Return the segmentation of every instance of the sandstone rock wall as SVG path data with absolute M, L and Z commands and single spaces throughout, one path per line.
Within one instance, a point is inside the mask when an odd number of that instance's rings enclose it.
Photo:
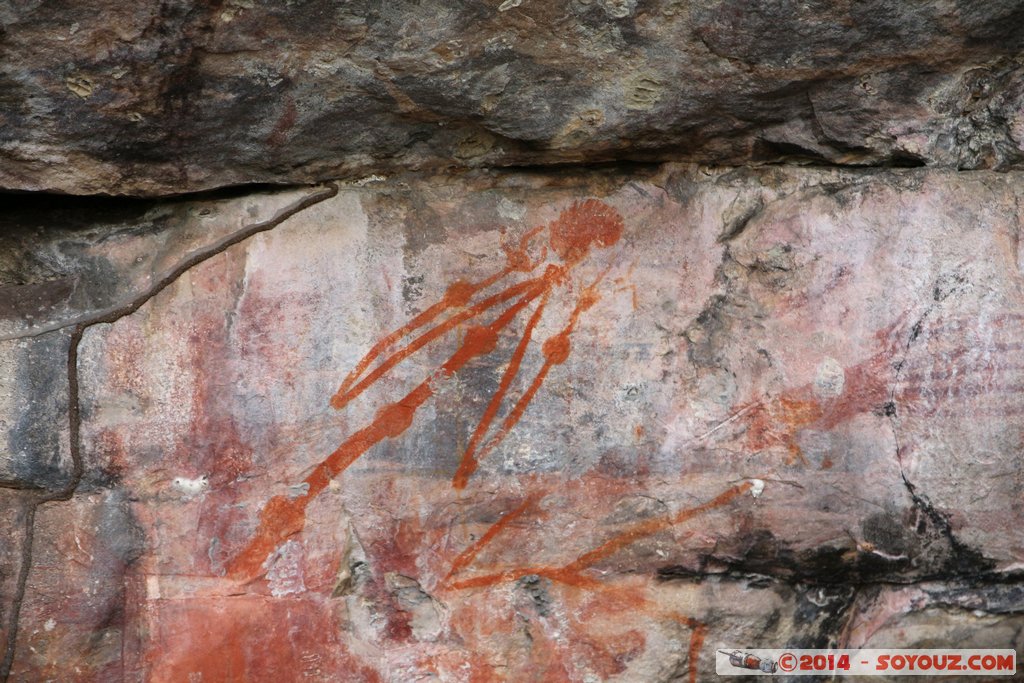
M 11 199 L 1 240 L 3 387 L 0 410 L 8 440 L 0 458 L 0 594 L 10 681 L 78 681 L 677 681 L 712 680 L 718 646 L 863 647 L 1020 647 L 1024 537 L 1020 506 L 1022 269 L 1019 173 L 917 169 L 717 168 L 672 164 L 585 171 L 419 175 L 280 191 L 264 190 L 173 200 Z M 586 12 L 632 12 L 633 5 L 596 5 Z
M 842 1 L 638 0 L 335 1 L 169 0 L 150 2 L 7 0 L 0 2 L 0 682 L 388 681 L 637 683 L 712 680 L 719 647 L 1024 647 L 1024 540 L 1021 196 L 1024 190 L 1024 2 L 1017 0 Z
M 174 194 L 235 184 L 310 182 L 390 171 L 602 162 L 686 160 L 733 165 L 777 160 L 848 165 L 1018 169 L 1024 156 L 1024 90 L 1021 85 L 1024 5 L 1020 0 L 843 1 L 649 0 L 353 1 L 164 0 L 157 2 L 7 0 L 0 10 L 0 187 L 84 194 Z

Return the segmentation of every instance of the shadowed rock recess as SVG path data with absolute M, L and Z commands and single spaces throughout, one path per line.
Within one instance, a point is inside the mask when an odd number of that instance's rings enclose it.
M 0 682 L 228 682 L 659 683 L 714 681 L 719 648 L 1024 648 L 1024 253 L 1020 209 L 1024 194 L 1024 2 L 788 2 L 595 0 L 459 2 L 14 2 L 0 3 L 0 368 Z
M 235 184 L 308 182 L 410 169 L 664 160 L 727 164 L 789 160 L 823 164 L 1018 169 L 1024 159 L 1023 6 L 1022 0 L 834 1 L 664 0 L 440 0 L 350 1 L 163 0 L 159 2 L 9 0 L 0 6 L 0 187 L 84 194 L 174 194 Z

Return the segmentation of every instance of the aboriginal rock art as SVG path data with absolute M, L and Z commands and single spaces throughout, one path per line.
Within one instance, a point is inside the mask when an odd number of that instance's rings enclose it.
M 731 416 L 719 426 L 735 421 L 742 429 L 742 441 L 745 451 L 755 453 L 784 449 L 788 465 L 809 465 L 799 444 L 799 435 L 806 430 L 831 430 L 867 412 L 888 417 L 931 418 L 949 411 L 948 405 L 979 397 L 987 399 L 976 413 L 1006 418 L 1019 416 L 1019 407 L 1003 400 L 1005 396 L 1014 394 L 1019 387 L 1000 380 L 1001 362 L 985 350 L 990 347 L 997 354 L 1013 353 L 1022 347 L 1018 342 L 1007 341 L 1020 332 L 1024 316 L 1011 313 L 999 314 L 989 321 L 991 333 L 1007 339 L 994 339 L 982 346 L 962 343 L 962 332 L 973 324 L 969 319 L 938 317 L 928 325 L 928 314 L 911 324 L 905 312 L 895 322 L 876 331 L 874 337 L 877 351 L 856 363 L 838 369 L 841 380 L 824 393 L 819 381 L 786 388 L 777 394 L 747 401 L 734 407 Z M 925 364 L 911 363 L 908 357 L 909 345 L 918 342 L 927 343 L 931 352 Z M 904 443 L 899 445 L 901 457 L 914 449 L 914 443 Z M 826 470 L 833 463 L 827 458 L 822 465 Z
M 533 565 L 517 566 L 475 575 L 465 578 L 458 578 L 465 570 L 469 569 L 480 552 L 513 522 L 537 507 L 539 496 L 531 497 L 497 521 L 477 540 L 456 557 L 442 587 L 451 590 L 462 590 L 488 587 L 503 583 L 526 579 L 545 578 L 555 583 L 595 592 L 616 609 L 639 609 L 659 620 L 675 622 L 691 630 L 688 651 L 688 680 L 695 683 L 698 674 L 697 663 L 706 634 L 706 625 L 691 617 L 660 607 L 644 597 L 642 586 L 632 585 L 609 587 L 604 585 L 595 577 L 585 573 L 588 569 L 639 541 L 674 526 L 681 525 L 707 512 L 727 505 L 752 488 L 752 482 L 743 482 L 729 488 L 714 498 L 700 505 L 639 522 L 618 533 L 570 562 L 560 566 L 543 566 Z
M 594 250 L 610 248 L 619 242 L 625 225 L 617 210 L 594 199 L 574 203 L 547 226 L 547 239 L 542 241 L 543 226 L 528 231 L 517 241 L 504 247 L 506 266 L 477 282 L 455 281 L 437 302 L 376 342 L 341 382 L 329 405 L 340 411 L 402 363 L 436 341 L 464 330 L 455 351 L 401 399 L 383 405 L 369 424 L 350 435 L 296 487 L 302 495 L 273 497 L 263 508 L 257 530 L 243 550 L 227 566 L 228 577 L 246 582 L 260 577 L 273 562 L 275 548 L 304 529 L 306 508 L 335 478 L 376 444 L 402 435 L 412 424 L 419 409 L 434 396 L 437 383 L 460 371 L 472 359 L 496 352 L 500 334 L 522 315 L 526 320 L 497 384 L 469 438 L 450 484 L 456 490 L 466 489 L 479 465 L 518 424 L 553 368 L 566 362 L 571 352 L 571 337 L 583 315 L 600 300 L 600 287 L 612 266 L 603 266 L 596 275 L 571 277 Z M 644 520 L 622 529 L 569 562 L 554 566 L 525 565 L 477 568 L 477 556 L 514 523 L 545 516 L 540 507 L 546 491 L 534 491 L 452 559 L 446 575 L 442 573 L 437 588 L 442 594 L 487 588 L 528 578 L 542 578 L 569 588 L 608 597 L 611 602 L 637 606 L 664 623 L 674 623 L 690 631 L 688 679 L 696 681 L 698 658 L 707 628 L 691 617 L 649 603 L 641 586 L 605 586 L 590 569 L 637 542 L 728 504 L 752 488 L 749 482 L 734 485 L 704 503 Z M 509 391 L 519 374 L 545 310 L 555 294 L 572 297 L 562 327 L 539 346 L 542 360 L 519 397 L 509 401 Z M 517 274 L 521 280 L 511 284 L 503 283 Z
M 340 410 L 405 360 L 435 341 L 465 326 L 462 341 L 454 353 L 429 376 L 399 400 L 384 405 L 370 424 L 352 434 L 299 484 L 304 493 L 298 497 L 274 496 L 261 512 L 259 528 L 246 548 L 227 565 L 228 575 L 240 580 L 257 576 L 269 554 L 285 539 L 303 530 L 306 508 L 336 477 L 373 446 L 386 439 L 398 437 L 410 427 L 418 410 L 433 396 L 437 381 L 455 374 L 474 358 L 492 353 L 498 346 L 499 334 L 530 307 L 534 307 L 495 392 L 469 442 L 451 485 L 458 489 L 464 488 L 477 466 L 517 424 L 554 366 L 564 363 L 571 353 L 571 336 L 583 314 L 599 300 L 599 287 L 608 272 L 608 267 L 581 287 L 564 327 L 542 343 L 544 361 L 522 396 L 513 404 L 498 427 L 493 427 L 502 404 L 529 348 L 532 335 L 554 291 L 571 289 L 570 275 L 594 249 L 610 248 L 620 240 L 624 223 L 616 209 L 594 199 L 575 203 L 548 226 L 547 245 L 540 245 L 533 257 L 532 243 L 544 226 L 530 230 L 514 245 L 505 245 L 506 265 L 502 270 L 477 282 L 454 282 L 439 301 L 375 344 L 344 380 L 329 403 Z M 490 295 L 486 291 L 517 272 L 527 278 Z M 486 314 L 497 314 L 491 322 L 479 322 Z
M 761 452 L 779 448 L 785 449 L 788 464 L 808 464 L 798 442 L 800 432 L 807 429 L 830 430 L 860 414 L 871 411 L 885 412 L 891 410 L 890 387 L 896 375 L 899 350 L 902 337 L 898 332 L 900 324 L 878 330 L 874 335 L 879 350 L 866 359 L 839 370 L 842 379 L 833 395 L 822 396 L 821 388 L 813 383 L 786 389 L 777 395 L 748 402 L 736 407 L 733 413 L 744 425 L 744 447 L 750 452 Z

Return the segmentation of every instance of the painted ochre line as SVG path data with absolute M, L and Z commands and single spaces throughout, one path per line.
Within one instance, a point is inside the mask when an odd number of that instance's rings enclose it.
M 383 369 L 379 368 L 375 371 L 376 377 L 361 388 L 352 389 L 354 385 L 378 357 L 403 338 L 431 322 L 447 310 L 466 307 L 474 296 L 490 287 L 514 272 L 529 272 L 536 267 L 527 254 L 528 243 L 544 226 L 538 226 L 527 232 L 520 238 L 518 247 L 502 246 L 506 253 L 507 265 L 500 271 L 476 283 L 457 281 L 448 287 L 442 299 L 434 304 L 401 327 L 378 341 L 346 377 L 330 401 L 333 408 L 340 409 L 384 373 L 410 354 L 451 329 L 460 322 L 473 318 L 497 304 L 508 300 L 538 282 L 539 277 L 508 287 L 503 291 L 473 306 L 469 312 L 455 316 L 443 325 L 428 331 L 426 340 L 392 363 L 390 358 L 385 361 Z
M 517 296 L 524 293 L 531 295 L 539 294 L 543 278 L 536 278 L 512 286 L 472 307 L 453 316 L 425 333 L 387 358 L 353 387 L 346 390 L 345 382 L 331 400 L 331 406 L 339 410 L 379 380 L 403 361 L 433 341 L 453 330 L 459 325 L 480 315 L 488 310 Z
M 545 361 L 523 396 L 515 404 L 497 432 L 483 447 L 478 454 L 474 453 L 477 434 L 467 451 L 453 481 L 453 486 L 458 489 L 464 488 L 479 462 L 491 452 L 519 422 L 528 406 L 539 390 L 553 366 L 563 363 L 568 359 L 570 351 L 570 339 L 581 314 L 593 306 L 599 298 L 596 288 L 609 271 L 607 267 L 581 294 L 566 326 L 558 333 L 546 340 L 542 348 Z M 514 364 L 517 372 L 521 358 L 514 358 L 510 365 L 510 370 Z M 531 332 L 537 321 L 532 318 L 526 333 Z M 504 377 L 501 390 L 502 398 L 507 387 Z M 515 352 L 525 352 L 525 344 L 521 345 Z M 534 316 L 539 319 L 539 310 Z M 524 341 L 528 343 L 528 337 L 524 337 Z M 494 405 L 495 413 L 498 405 Z
M 535 494 L 527 499 L 521 504 L 506 514 L 496 522 L 490 526 L 482 536 L 469 546 L 453 560 L 450 570 L 444 580 L 449 581 L 453 576 L 472 564 L 478 554 L 505 528 L 516 519 L 520 517 L 536 504 L 542 494 Z
M 518 567 L 456 581 L 449 581 L 447 585 L 453 589 L 485 587 L 535 574 L 560 582 L 578 586 L 599 584 L 594 579 L 584 576 L 581 572 L 641 539 L 689 520 L 704 513 L 728 504 L 752 488 L 751 482 L 743 482 L 729 488 L 710 501 L 694 507 L 682 510 L 674 514 L 640 522 L 629 529 L 614 536 L 595 548 L 581 555 L 575 560 L 559 567 L 539 566 Z M 507 526 L 504 518 L 495 524 L 501 526 L 498 531 Z M 474 557 L 484 545 L 480 544 L 474 551 Z M 496 536 L 496 532 L 487 536 L 488 542 Z
M 548 302 L 549 292 L 545 292 L 540 303 L 529 320 L 518 344 L 512 355 L 499 384 L 474 432 L 463 456 L 459 467 L 453 479 L 453 488 L 464 489 L 469 478 L 477 468 L 479 460 L 475 455 L 480 442 L 487 434 L 511 384 L 518 373 L 535 328 L 542 316 Z M 486 455 L 486 451 L 480 454 L 480 458 Z
M 260 523 L 252 540 L 227 566 L 227 573 L 238 580 L 251 580 L 258 576 L 267 557 L 280 542 L 302 530 L 305 524 L 305 510 L 309 503 L 326 488 L 331 481 L 373 446 L 387 438 L 397 438 L 410 427 L 416 412 L 433 394 L 433 376 L 421 383 L 400 400 L 382 407 L 373 422 L 353 434 L 322 462 L 314 470 L 303 482 L 309 485 L 305 494 L 293 499 L 283 496 L 276 496 L 270 499 L 260 514 Z M 452 375 L 474 358 L 492 352 L 497 346 L 499 332 L 510 324 L 522 309 L 539 296 L 540 291 L 525 294 L 489 325 L 469 328 L 459 349 L 441 366 L 440 372 Z
M 575 203 L 550 224 L 549 246 L 561 259 L 563 265 L 549 264 L 542 275 L 511 286 L 432 328 L 384 361 L 351 388 L 346 389 L 373 361 L 376 349 L 386 348 L 390 344 L 378 344 L 360 361 L 355 376 L 351 372 L 331 400 L 331 406 L 341 407 L 364 391 L 397 365 L 431 341 L 449 332 L 461 323 L 521 294 L 521 298 L 489 325 L 470 327 L 461 346 L 438 371 L 453 375 L 474 357 L 491 353 L 497 347 L 499 331 L 508 326 L 520 310 L 539 297 L 546 303 L 552 289 L 565 281 L 570 271 L 583 260 L 593 246 L 608 247 L 620 240 L 623 227 L 622 218 L 615 209 L 595 199 Z M 305 527 L 305 508 L 331 481 L 368 450 L 385 438 L 397 438 L 410 427 L 417 411 L 433 394 L 433 376 L 420 384 L 402 399 L 381 408 L 373 422 L 349 437 L 303 481 L 308 487 L 305 494 L 293 499 L 283 496 L 274 496 L 264 505 L 253 539 L 227 565 L 228 575 L 243 581 L 255 580 L 276 545 Z M 531 386 L 503 423 L 502 428 L 481 453 L 480 458 L 515 425 L 538 390 L 552 365 L 563 363 L 569 356 L 569 337 L 582 313 L 598 301 L 596 287 L 609 271 L 609 266 L 581 293 L 566 328 L 543 344 L 545 364 Z M 540 263 L 531 263 L 526 252 L 527 241 L 541 228 L 535 228 L 522 237 L 518 250 L 507 249 L 508 267 L 514 270 L 533 271 Z M 415 329 L 425 323 L 421 320 L 385 337 L 385 342 L 406 336 L 405 328 Z M 456 288 L 457 302 L 465 299 L 466 288 Z
M 604 590 L 603 584 L 591 577 L 581 574 L 584 570 L 643 538 L 729 503 L 752 488 L 751 482 L 743 482 L 728 489 L 709 502 L 661 518 L 639 523 L 627 531 L 617 535 L 562 567 L 521 567 L 453 582 L 452 577 L 470 565 L 483 548 L 514 520 L 520 517 L 537 502 L 531 497 L 497 521 L 478 540 L 457 556 L 443 585 L 456 590 L 487 587 L 532 575 L 542 576 L 556 582 L 584 589 Z M 679 622 L 691 629 L 688 651 L 688 676 L 690 683 L 696 683 L 698 674 L 698 661 L 707 633 L 707 626 L 694 618 L 670 612 L 667 617 Z

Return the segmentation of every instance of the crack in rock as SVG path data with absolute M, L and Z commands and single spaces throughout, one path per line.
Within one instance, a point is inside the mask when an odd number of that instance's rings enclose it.
M 248 225 L 183 260 L 165 276 L 129 302 L 94 314 L 76 322 L 65 322 L 53 328 L 15 337 L 35 336 L 58 329 L 73 328 L 67 355 L 69 444 L 72 468 L 69 483 L 64 487 L 54 491 L 43 491 L 30 503 L 26 514 L 24 538 L 21 553 L 22 559 L 8 618 L 6 647 L 0 667 L 0 682 L 9 679 L 15 656 L 21 608 L 26 595 L 28 579 L 32 564 L 36 509 L 45 503 L 71 500 L 84 474 L 80 437 L 81 423 L 78 359 L 80 343 L 87 329 L 95 324 L 112 323 L 135 312 L 192 268 L 257 234 L 271 230 L 297 214 L 338 194 L 339 188 L 335 183 L 327 183 L 324 189 L 310 194 L 279 211 L 268 219 Z

